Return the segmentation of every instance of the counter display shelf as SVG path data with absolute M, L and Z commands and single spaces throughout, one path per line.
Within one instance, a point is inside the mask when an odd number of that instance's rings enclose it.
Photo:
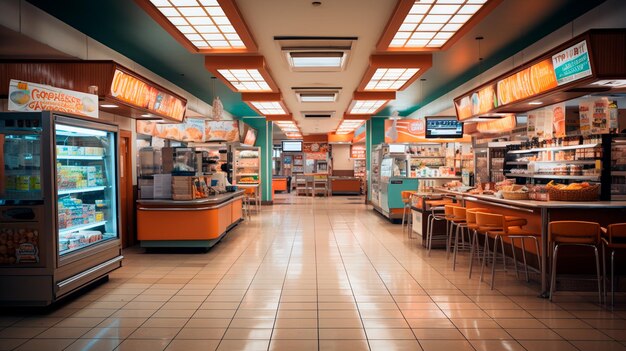
M 360 195 L 361 191 L 361 178 L 357 177 L 344 177 L 330 176 L 331 186 L 331 190 L 333 195 L 343 194 L 344 195 Z
M 211 196 L 207 198 L 187 201 L 163 200 L 137 200 L 137 225 L 138 239 L 143 247 L 199 247 L 208 249 L 220 241 L 228 231 L 242 221 L 242 209 L 243 189 L 233 192 Z
M 437 190 L 443 193 L 453 195 L 468 208 L 478 207 L 492 209 L 499 214 L 521 217 L 527 220 L 525 228 L 541 234 L 541 252 L 549 252 L 548 241 L 548 225 L 550 221 L 567 220 L 574 220 L 598 222 L 603 226 L 620 221 L 626 217 L 626 201 L 603 201 L 581 202 L 555 201 L 513 200 L 501 199 L 491 195 L 475 195 L 442 189 Z M 542 297 L 546 297 L 549 290 L 548 273 L 549 264 L 547 255 L 541 255 L 542 267 L 540 274 Z M 572 259 L 568 266 L 564 268 L 563 272 L 568 269 L 572 272 L 581 273 L 579 272 L 594 267 L 579 263 Z M 532 242 L 526 241 L 526 252 L 535 253 Z M 520 243 L 516 241 L 516 247 L 520 247 Z M 530 258 L 528 262 L 536 262 Z M 559 267 L 559 272 L 563 271 Z

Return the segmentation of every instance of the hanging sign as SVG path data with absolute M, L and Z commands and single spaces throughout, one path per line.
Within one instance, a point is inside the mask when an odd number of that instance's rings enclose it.
M 470 118 L 476 115 L 484 114 L 497 107 L 498 107 L 498 101 L 494 85 L 490 85 L 461 98 L 455 101 L 455 108 L 456 108 L 459 121 L 462 121 Z
M 558 85 L 561 85 L 592 75 L 586 40 L 575 45 L 552 56 L 552 62 L 554 67 L 554 71 Z
M 204 142 L 204 125 L 205 121 L 202 119 L 187 119 L 185 123 L 175 124 L 164 124 L 151 121 L 137 120 L 136 125 L 136 129 L 137 133 L 142 134 L 149 135 L 160 138 L 178 141 L 193 142 Z
M 11 111 L 28 112 L 43 111 L 55 111 L 96 118 L 98 118 L 98 96 L 96 95 L 73 91 L 35 83 L 16 80 L 10 80 L 8 96 L 8 109 Z
M 477 129 L 480 133 L 487 134 L 495 134 L 507 132 L 515 129 L 516 125 L 516 116 L 512 114 L 499 119 L 486 122 L 477 123 Z
M 218 141 L 235 142 L 240 141 L 238 121 L 214 121 L 206 120 L 205 123 L 205 141 Z
M 159 89 L 136 77 L 116 68 L 111 84 L 110 94 L 113 98 L 133 106 L 145 109 L 153 113 L 164 116 L 179 122 L 183 122 L 187 101 L 174 96 Z

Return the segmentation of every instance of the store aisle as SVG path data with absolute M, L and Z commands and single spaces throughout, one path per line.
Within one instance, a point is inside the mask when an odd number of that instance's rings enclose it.
M 610 312 L 593 304 L 594 295 L 561 294 L 556 304 L 537 298 L 537 286 L 500 276 L 494 291 L 477 279 L 467 280 L 464 256 L 456 273 L 450 270 L 443 252 L 434 252 L 430 259 L 414 241 L 403 237 L 400 226 L 391 224 L 368 209 L 360 197 L 305 198 L 285 195 L 275 206 L 265 208 L 249 222 L 240 225 L 207 254 L 146 254 L 140 249 L 125 250 L 125 266 L 113 274 L 109 282 L 45 315 L 0 315 L 0 350 L 146 350 L 351 350 L 544 350 L 626 350 L 626 312 Z

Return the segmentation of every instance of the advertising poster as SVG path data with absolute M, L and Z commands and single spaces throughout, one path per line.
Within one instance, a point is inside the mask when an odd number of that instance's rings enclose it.
M 205 141 L 221 141 L 234 142 L 239 141 L 239 132 L 238 121 L 216 121 L 207 120 L 205 123 Z
M 532 111 L 528 113 L 527 120 L 527 136 L 530 138 L 536 137 L 536 111 Z
M 582 135 L 587 135 L 591 134 L 591 128 L 592 110 L 593 102 L 590 100 L 582 100 L 579 104 L 579 113 L 580 127 L 580 131 Z
M 529 120 L 534 120 L 535 131 L 533 136 L 539 138 L 540 140 L 549 139 L 553 137 L 552 122 L 552 118 L 547 108 L 542 108 L 529 112 L 528 116 Z
M 384 124 L 385 130 L 385 143 L 407 143 L 423 141 L 425 137 L 425 121 L 423 117 L 415 119 L 385 120 Z
M 549 107 L 549 111 L 551 115 L 552 121 L 553 136 L 557 138 L 565 137 L 566 133 L 565 115 L 566 111 L 566 107 L 564 103 L 559 103 L 561 104 L 556 104 Z
M 303 152 L 308 153 L 324 153 L 324 154 L 329 152 L 329 145 L 326 143 L 304 143 L 303 146 Z
M 182 125 L 183 130 L 182 135 L 182 141 L 195 142 L 202 142 L 204 139 L 204 135 L 205 121 L 202 119 L 194 119 L 188 118 Z
M 604 97 L 605 98 L 600 98 L 594 99 L 593 103 L 591 119 L 591 134 L 605 134 L 609 133 L 610 129 L 610 119 L 609 102 L 608 98 Z
M 98 96 L 96 95 L 73 91 L 40 84 L 15 80 L 10 81 L 8 96 L 8 110 L 22 112 L 53 111 L 61 112 L 90 117 L 98 118 Z

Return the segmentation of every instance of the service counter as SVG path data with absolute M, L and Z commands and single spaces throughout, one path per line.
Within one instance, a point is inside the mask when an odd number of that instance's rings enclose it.
M 347 195 L 361 195 L 361 178 L 356 177 L 330 176 L 331 186 L 331 190 L 333 195 L 338 195 L 342 194 Z
M 243 189 L 233 192 L 216 195 L 203 199 L 183 201 L 169 200 L 137 200 L 137 227 L 138 239 L 143 247 L 196 247 L 209 248 L 216 244 L 228 231 L 242 221 L 242 211 Z
M 551 221 L 568 220 L 588 221 L 597 222 L 604 226 L 614 223 L 623 222 L 626 217 L 626 201 L 602 201 L 580 202 L 556 201 L 513 200 L 501 199 L 491 195 L 477 195 L 464 193 L 443 189 L 437 189 L 441 193 L 453 195 L 468 208 L 489 208 L 500 214 L 521 217 L 527 219 L 527 224 L 524 228 L 541 234 L 541 252 L 548 252 L 548 225 Z M 546 297 L 549 288 L 548 275 L 549 264 L 547 255 L 541 255 L 542 263 L 541 275 L 542 295 Z M 567 268 L 574 272 L 585 269 L 590 267 L 581 267 L 573 261 Z M 530 240 L 526 240 L 526 251 L 535 254 L 534 244 Z M 518 239 L 516 246 L 522 245 Z M 559 272 L 567 273 L 560 268 Z

